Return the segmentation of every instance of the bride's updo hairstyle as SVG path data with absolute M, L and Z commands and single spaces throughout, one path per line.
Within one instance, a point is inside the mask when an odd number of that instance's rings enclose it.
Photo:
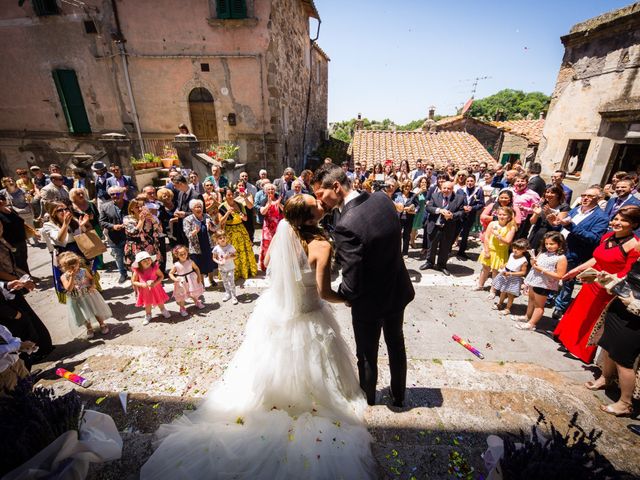
M 308 243 L 315 239 L 328 240 L 328 236 L 324 230 L 318 225 L 310 225 L 305 223 L 313 219 L 313 213 L 310 206 L 306 202 L 304 193 L 292 197 L 288 200 L 284 208 L 284 217 L 299 237 L 304 249 L 308 254 Z

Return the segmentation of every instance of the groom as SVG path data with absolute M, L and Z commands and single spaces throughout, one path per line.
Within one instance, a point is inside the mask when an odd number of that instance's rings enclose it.
M 403 316 L 406 305 L 413 300 L 415 293 L 401 255 L 401 228 L 394 204 L 384 192 L 360 193 L 351 189 L 351 183 L 344 171 L 336 165 L 327 163 L 316 170 L 312 182 L 315 195 L 327 213 L 336 208 L 339 212 L 334 232 L 336 260 L 342 269 L 342 281 L 337 292 L 351 305 L 360 384 L 366 395 L 368 404 L 374 406 L 376 393 L 378 348 L 380 336 L 383 331 L 388 351 L 391 376 L 390 392 L 393 406 L 403 407 L 405 393 L 407 364 L 403 332 Z

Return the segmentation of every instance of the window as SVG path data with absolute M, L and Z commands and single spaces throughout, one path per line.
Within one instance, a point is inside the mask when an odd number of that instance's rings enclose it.
M 60 10 L 57 3 L 57 0 L 32 0 L 32 3 L 34 11 L 37 16 L 42 16 L 55 15 L 60 14 Z
M 93 20 L 85 20 L 84 23 L 85 33 L 90 34 L 96 34 L 97 32 L 97 28 Z
M 562 165 L 562 169 L 566 171 L 568 175 L 579 177 L 583 168 L 587 153 L 590 144 L 590 140 L 569 140 L 564 159 Z
M 501 161 L 500 162 L 503 166 L 507 163 L 512 163 L 520 159 L 520 154 L 507 153 L 503 153 L 501 157 Z
M 242 19 L 247 18 L 246 0 L 216 0 L 216 7 L 217 17 L 220 19 Z
M 202 73 L 203 72 L 208 72 L 210 71 L 210 67 L 209 63 L 201 63 L 200 65 Z
M 78 134 L 81 133 L 91 133 L 91 129 L 85 109 L 81 91 L 78 83 L 76 74 L 74 70 L 54 70 L 52 73 L 61 104 L 68 127 L 69 132 Z

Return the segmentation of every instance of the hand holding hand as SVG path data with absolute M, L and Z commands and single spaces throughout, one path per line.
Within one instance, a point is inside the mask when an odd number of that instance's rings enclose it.
M 36 346 L 35 342 L 29 341 L 24 341 L 20 343 L 19 351 L 22 352 L 27 352 L 33 350 Z
M 632 292 L 630 292 L 629 297 L 618 297 L 622 302 L 625 306 L 629 306 L 635 299 L 635 298 Z

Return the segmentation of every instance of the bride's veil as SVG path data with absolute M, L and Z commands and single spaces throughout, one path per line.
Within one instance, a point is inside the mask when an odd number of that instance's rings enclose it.
M 286 319 L 299 312 L 305 293 L 305 287 L 302 280 L 303 274 L 311 271 L 306 254 L 302 246 L 300 239 L 292 227 L 286 220 L 282 220 L 278 225 L 276 233 L 272 240 L 269 249 L 270 260 L 267 270 L 267 276 L 270 281 L 270 288 L 274 305 Z

